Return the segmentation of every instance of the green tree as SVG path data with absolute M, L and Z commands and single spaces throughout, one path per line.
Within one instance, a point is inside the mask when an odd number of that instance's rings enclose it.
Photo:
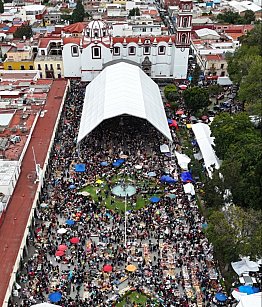
M 246 24 L 250 24 L 255 21 L 256 17 L 255 18 L 255 14 L 252 10 L 248 10 L 246 11 L 245 11 L 243 19 L 243 23 Z
M 203 88 L 195 87 L 187 89 L 183 92 L 183 96 L 185 103 L 186 107 L 190 110 L 194 112 L 197 112 L 198 110 L 207 108 L 210 102 L 209 101 L 209 95 L 207 90 Z
M 223 92 L 223 87 L 218 84 L 214 84 L 216 85 L 212 85 L 208 87 L 208 91 L 210 96 L 216 96 Z
M 233 24 L 242 23 L 242 19 L 241 17 L 238 13 L 231 10 L 228 10 L 223 13 L 218 14 L 217 16 L 217 20 L 226 23 Z
M 14 38 L 19 38 L 23 39 L 23 37 L 29 38 L 33 36 L 33 34 L 32 27 L 28 24 L 24 24 L 18 28 L 14 33 Z
M 129 11 L 129 17 L 134 16 L 140 16 L 140 11 L 138 7 L 136 7 L 132 9 Z
M 0 13 L 2 14 L 4 11 L 4 4 L 2 0 L 0 0 Z
M 204 185 L 204 194 L 203 199 L 207 207 L 210 208 L 220 209 L 224 204 L 224 197 L 225 189 L 223 180 L 220 178 L 219 173 L 218 171 L 215 171 L 212 176 L 212 180 L 206 177 L 206 181 Z
M 167 100 L 171 102 L 173 102 L 177 101 L 179 97 L 179 92 L 178 94 L 177 88 L 174 84 L 170 84 L 170 85 L 165 86 L 164 90 L 164 94 Z
M 191 84 L 195 86 L 199 85 L 198 84 L 201 72 L 201 69 L 199 65 L 197 63 L 193 71 L 192 75 L 192 79 Z
M 77 3 L 77 4 L 74 10 L 73 11 L 71 18 L 71 22 L 73 23 L 82 22 L 84 20 L 85 14 L 85 10 L 81 0 L 78 0 Z

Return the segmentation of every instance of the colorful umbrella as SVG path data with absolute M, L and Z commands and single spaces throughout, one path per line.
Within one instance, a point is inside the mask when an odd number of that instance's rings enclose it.
M 152 203 L 156 203 L 160 201 L 160 198 L 156 196 L 152 196 L 150 199 L 151 204 Z
M 225 302 L 227 300 L 227 296 L 223 293 L 219 292 L 215 295 L 216 300 L 221 302 Z
M 102 166 L 108 166 L 108 162 L 104 161 L 99 164 Z
M 62 250 L 57 250 L 55 254 L 55 256 L 56 256 L 60 257 L 64 255 L 64 251 Z
M 58 250 L 60 251 L 64 251 L 68 249 L 68 247 L 66 245 L 62 244 L 58 246 Z
M 152 171 L 146 174 L 148 175 L 146 176 L 151 177 L 155 177 L 156 176 L 156 172 Z
M 137 269 L 135 265 L 128 265 L 126 268 L 126 270 L 129 272 L 133 272 L 137 270 L 135 269 Z
M 74 225 L 75 223 L 75 221 L 70 219 L 68 219 L 68 221 L 67 219 L 65 223 L 70 226 Z
M 100 179 L 99 179 L 97 180 L 96 181 L 97 184 L 102 184 L 104 182 Z
M 180 109 L 181 110 L 176 111 L 176 115 L 180 115 L 184 114 L 184 111 Z
M 75 189 L 77 187 L 73 184 L 72 183 L 69 187 L 69 189 Z
M 248 294 L 248 295 L 253 294 L 254 294 L 254 290 L 253 290 L 252 286 L 248 285 L 242 285 L 244 286 L 240 286 L 238 289 L 240 292 Z
M 42 208 L 47 208 L 48 206 L 48 204 L 46 203 L 41 203 L 40 206 Z
M 167 194 L 166 196 L 171 199 L 175 199 L 176 197 L 176 195 L 171 193 L 172 194 Z
M 104 265 L 103 270 L 103 271 L 109 273 L 107 272 L 112 272 L 113 268 L 112 265 L 106 264 L 108 265 Z
M 48 298 L 50 301 L 55 303 L 60 301 L 62 297 L 62 294 L 59 292 L 54 292 L 50 294 L 49 294 Z
M 186 90 L 187 89 L 187 85 L 179 85 L 179 88 L 182 90 Z
M 80 240 L 78 237 L 74 237 L 70 239 L 70 242 L 73 244 L 77 244 L 81 241 Z

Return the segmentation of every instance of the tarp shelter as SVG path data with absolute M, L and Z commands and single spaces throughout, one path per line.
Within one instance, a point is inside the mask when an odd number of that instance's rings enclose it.
M 220 165 L 220 162 L 216 155 L 212 145 L 214 145 L 214 139 L 215 138 L 211 137 L 211 132 L 210 128 L 207 124 L 201 123 L 195 123 L 197 124 L 192 124 L 192 129 L 199 147 L 204 160 L 205 166 L 207 171 L 210 178 L 212 177 L 213 167 L 214 165 L 215 169 L 219 169 Z
M 85 172 L 86 168 L 86 165 L 84 164 L 76 164 L 75 167 L 75 171 L 78 172 Z
M 240 297 L 240 301 L 237 306 L 238 307 L 261 307 L 262 305 L 262 292 L 261 292 L 253 294 Z
M 193 180 L 192 174 L 189 172 L 182 172 L 180 176 L 183 183 L 190 182 L 194 181 Z
M 175 151 L 175 154 L 178 161 L 178 165 L 184 170 L 188 170 L 188 164 L 189 164 L 191 160 L 187 155 L 179 153 L 180 152 Z
M 166 153 L 170 152 L 169 146 L 166 144 L 162 144 L 161 146 L 160 144 L 160 149 L 161 153 Z
M 239 275 L 241 275 L 246 272 L 255 272 L 259 271 L 259 266 L 256 262 L 252 261 L 250 261 L 247 257 L 243 257 L 241 261 L 235 262 L 231 262 L 232 267 L 235 272 Z
M 195 195 L 195 191 L 194 186 L 192 183 L 186 183 L 188 184 L 184 184 L 183 187 L 185 194 L 188 194 Z
M 160 179 L 161 182 L 163 183 L 167 183 L 172 184 L 177 182 L 177 180 L 169 176 L 165 175 L 163 175 Z
M 233 83 L 230 79 L 229 77 L 218 77 L 217 81 L 217 85 L 218 84 L 222 86 L 231 86 Z
M 86 136 L 104 120 L 125 114 L 147 120 L 168 139 L 172 141 L 171 133 L 169 129 L 165 112 L 161 96 L 158 85 L 137 66 L 125 62 L 122 62 L 106 67 L 92 82 L 87 85 L 86 90 L 77 142 L 79 143 Z

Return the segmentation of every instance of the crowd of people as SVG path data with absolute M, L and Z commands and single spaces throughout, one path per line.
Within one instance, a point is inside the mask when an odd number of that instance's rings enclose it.
M 148 295 L 147 306 L 211 306 L 216 292 L 223 290 L 219 283 L 219 275 L 213 259 L 212 248 L 204 234 L 203 227 L 207 224 L 198 209 L 195 198 L 185 194 L 180 176 L 181 169 L 176 165 L 174 157 L 160 152 L 159 145 L 167 143 L 163 136 L 144 120 L 125 116 L 107 120 L 100 125 L 78 145 L 77 137 L 81 116 L 85 86 L 77 81 L 72 81 L 70 90 L 67 96 L 53 148 L 41 198 L 41 202 L 37 209 L 34 232 L 29 241 L 29 258 L 22 267 L 17 279 L 17 288 L 10 302 L 10 306 L 28 307 L 40 302 L 49 301 L 51 293 L 59 293 L 60 297 L 54 303 L 65 307 L 74 306 L 115 306 L 123 294 L 132 290 Z M 112 194 L 112 188 L 116 182 L 126 180 L 137 187 L 137 194 L 128 199 L 128 212 L 124 212 L 117 207 L 120 200 Z M 175 184 L 162 184 L 159 179 L 165 172 L 177 180 Z M 85 164 L 85 172 L 75 172 L 76 164 Z M 112 165 L 120 157 L 125 161 L 118 168 Z M 179 142 L 175 130 L 171 130 L 175 144 L 178 148 Z M 143 197 L 145 205 L 137 209 L 138 197 Z M 82 190 L 87 186 L 94 188 L 95 195 Z M 154 203 L 149 200 L 154 195 L 159 196 Z M 153 177 L 148 177 L 148 172 L 154 172 Z M 125 238 L 125 220 L 126 222 L 126 241 Z

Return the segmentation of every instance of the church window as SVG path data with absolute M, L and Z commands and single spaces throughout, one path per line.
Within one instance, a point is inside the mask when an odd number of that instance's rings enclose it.
M 186 34 L 182 34 L 181 39 L 182 44 L 186 44 Z
M 165 53 L 165 46 L 159 46 L 158 50 L 158 54 L 160 55 L 164 55 Z
M 71 49 L 71 53 L 72 57 L 78 57 L 79 56 L 78 47 L 76 46 L 72 46 Z
M 92 47 L 92 58 L 95 59 L 101 59 L 101 48 L 97 46 L 96 47 Z
M 136 48 L 134 46 L 130 46 L 129 49 L 129 55 L 135 55 L 136 53 Z
M 149 55 L 150 53 L 150 47 L 149 46 L 145 46 L 144 49 L 144 55 Z
M 187 27 L 188 25 L 188 19 L 189 18 L 185 17 L 183 19 L 183 27 Z
M 113 52 L 114 55 L 120 55 L 120 47 L 114 47 Z

